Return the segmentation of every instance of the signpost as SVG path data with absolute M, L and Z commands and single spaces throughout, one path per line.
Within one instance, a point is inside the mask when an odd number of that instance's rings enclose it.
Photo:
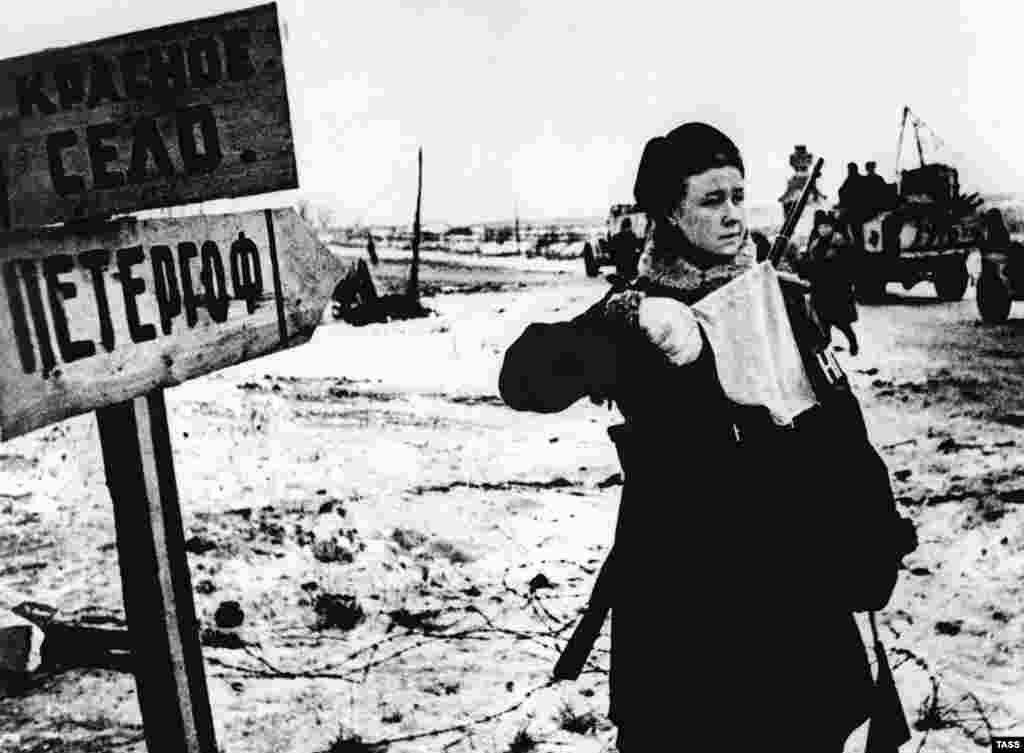
M 276 7 L 273 3 L 241 11 L 0 61 L 0 231 L 227 197 L 298 187 Z
M 292 209 L 278 209 L 167 220 L 107 219 L 116 213 L 298 187 L 275 4 L 0 62 L 0 441 L 89 410 L 96 410 L 107 482 L 113 504 L 123 590 L 137 688 L 149 753 L 216 753 L 217 749 L 204 673 L 163 394 L 165 387 L 307 340 L 318 323 L 331 292 L 345 270 Z

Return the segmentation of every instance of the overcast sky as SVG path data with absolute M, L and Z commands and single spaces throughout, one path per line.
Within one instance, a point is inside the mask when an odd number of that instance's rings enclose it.
M 775 201 L 786 185 L 788 155 L 799 142 L 827 160 L 822 189 L 833 199 L 846 162 L 875 159 L 886 178 L 893 174 L 901 109 L 907 103 L 946 144 L 933 157 L 956 162 L 967 190 L 1024 191 L 1024 93 L 1019 84 L 1024 66 L 1024 8 L 1018 3 L 881 0 L 737 2 L 642 0 L 614 3 L 549 0 L 434 2 L 279 0 L 279 14 L 286 28 L 285 57 L 303 197 L 332 208 L 341 222 L 409 222 L 415 205 L 416 146 L 424 146 L 424 218 L 454 222 L 511 216 L 517 203 L 521 216 L 603 215 L 611 203 L 631 201 L 632 181 L 645 140 L 695 117 L 719 125 L 739 143 L 747 164 L 748 194 L 753 201 Z M 0 30 L 0 50 L 7 57 L 256 5 L 227 0 L 176 0 L 162 3 L 107 0 L 46 0 L 19 4 Z M 915 163 L 914 148 L 904 146 L 904 167 Z

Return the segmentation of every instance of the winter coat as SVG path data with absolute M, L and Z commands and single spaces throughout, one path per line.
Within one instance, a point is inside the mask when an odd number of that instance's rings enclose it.
M 512 408 L 545 412 L 559 411 L 584 395 L 615 401 L 626 422 L 616 435 L 625 478 L 616 530 L 612 612 L 611 717 L 622 730 L 642 732 L 647 740 L 684 741 L 696 731 L 722 736 L 733 730 L 753 733 L 767 749 L 799 750 L 802 739 L 814 750 L 828 750 L 867 718 L 873 686 L 865 651 L 851 612 L 884 607 L 894 587 L 897 569 L 895 509 L 885 465 L 868 441 L 859 405 L 847 386 L 831 387 L 814 365 L 813 349 L 825 340 L 807 305 L 806 285 L 795 279 L 784 284 L 787 311 L 820 403 L 786 429 L 775 426 L 765 410 L 732 404 L 718 384 L 715 360 L 706 339 L 699 359 L 685 366 L 672 366 L 635 326 L 635 312 L 643 296 L 669 294 L 690 304 L 727 280 L 697 272 L 670 253 L 649 244 L 640 261 L 640 290 L 615 290 L 569 323 L 532 324 L 506 352 L 500 383 L 501 396 Z

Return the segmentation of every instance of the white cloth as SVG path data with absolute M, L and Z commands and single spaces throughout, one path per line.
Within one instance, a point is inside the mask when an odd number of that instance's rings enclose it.
M 727 397 L 740 405 L 766 406 L 777 425 L 788 425 L 798 415 L 817 403 L 814 392 L 804 367 L 787 313 L 776 270 L 768 261 L 758 264 L 697 302 L 692 308 L 706 335 L 715 357 L 720 382 Z
M 685 365 L 697 359 L 703 346 L 700 328 L 692 308 L 683 303 L 671 298 L 656 296 L 645 298 L 640 302 L 637 313 L 637 323 L 650 340 L 665 354 L 669 361 L 675 365 Z

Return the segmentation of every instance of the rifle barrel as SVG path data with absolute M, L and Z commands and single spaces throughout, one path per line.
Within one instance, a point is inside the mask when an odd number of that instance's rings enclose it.
M 769 257 L 773 265 L 777 266 L 795 230 L 797 224 L 806 206 L 817 179 L 820 175 L 824 160 L 819 157 L 816 161 L 809 177 L 795 205 L 785 220 L 782 228 L 776 237 L 772 248 Z

